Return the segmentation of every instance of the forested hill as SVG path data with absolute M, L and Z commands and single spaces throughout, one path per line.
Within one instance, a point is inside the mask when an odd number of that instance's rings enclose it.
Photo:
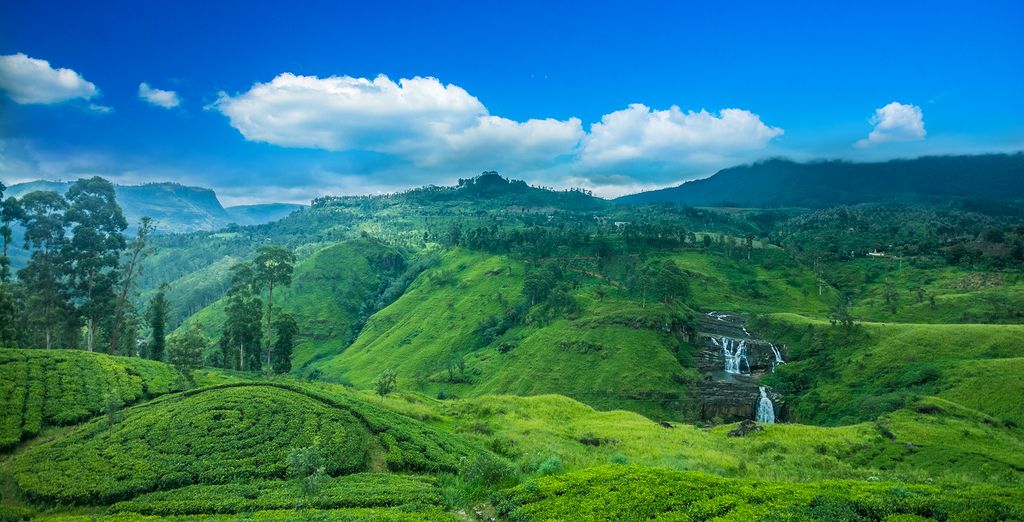
M 782 159 L 774 159 L 722 170 L 709 178 L 691 181 L 675 187 L 624 196 L 615 200 L 619 203 L 635 204 L 650 203 L 673 203 L 700 206 L 783 207 L 806 207 L 815 208 L 871 202 L 926 202 L 949 199 L 998 201 L 1006 202 L 1024 199 L 1024 153 L 996 154 L 965 156 L 938 156 L 873 163 L 854 163 L 842 161 L 824 161 L 800 163 Z
M 212 189 L 187 186 L 175 183 L 148 183 L 140 185 L 115 185 L 117 202 L 121 207 L 130 226 L 134 226 L 143 215 L 153 218 L 156 229 L 162 232 L 188 232 L 223 228 L 231 223 L 246 225 L 263 223 L 281 218 L 301 206 L 285 204 L 271 204 L 224 208 Z M 33 181 L 25 183 L 11 185 L 5 192 L 5 196 L 20 197 L 30 192 L 40 190 L 66 193 L 72 182 Z

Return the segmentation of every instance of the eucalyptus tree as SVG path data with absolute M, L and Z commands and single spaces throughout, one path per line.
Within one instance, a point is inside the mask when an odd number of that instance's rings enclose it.
M 148 352 L 148 358 L 159 361 L 163 360 L 165 355 L 166 337 L 166 330 L 169 308 L 169 303 L 166 297 L 167 290 L 170 289 L 166 283 L 161 285 L 150 301 L 147 309 L 145 318 L 151 333 L 151 339 Z
M 270 371 L 272 367 L 271 354 L 272 354 L 271 335 L 273 308 L 273 293 L 275 286 L 286 286 L 290 285 L 294 268 L 295 256 L 293 252 L 283 247 L 271 245 L 262 247 L 258 250 L 253 265 L 256 284 L 259 289 L 267 288 L 268 292 L 267 302 L 265 346 L 266 370 Z
M 66 226 L 70 228 L 71 237 L 65 244 L 65 258 L 71 291 L 78 304 L 78 310 L 86 321 L 86 343 L 88 351 L 93 351 L 97 324 L 102 317 L 111 314 L 115 305 L 115 291 L 121 254 L 127 245 L 123 232 L 128 226 L 120 207 L 117 203 L 113 184 L 100 177 L 77 180 L 67 191 L 68 206 L 65 216 Z
M 25 248 L 33 250 L 29 262 L 18 274 L 19 279 L 25 287 L 25 308 L 32 332 L 42 332 L 47 350 L 52 348 L 53 339 L 59 325 L 67 323 L 74 311 L 63 283 L 62 265 L 64 260 L 62 256 L 66 243 L 64 214 L 69 205 L 61 194 L 50 191 L 34 191 L 23 196 L 20 201 L 21 209 L 19 220 L 24 229 Z
M 251 263 L 237 263 L 231 267 L 231 284 L 227 295 L 226 318 L 223 329 L 221 343 L 225 368 L 229 367 L 230 353 L 237 346 L 238 353 L 236 369 L 256 371 L 262 367 L 260 353 L 262 338 L 260 321 L 262 314 L 262 302 L 257 294 L 257 290 L 254 267 Z
M 152 220 L 148 217 L 142 217 L 139 224 L 134 241 L 130 245 L 130 255 L 122 270 L 121 279 L 121 287 L 119 295 L 116 301 L 110 338 L 108 353 L 115 354 L 118 344 L 118 338 L 122 324 L 125 308 L 130 306 L 129 295 L 132 289 L 133 279 L 141 270 L 140 262 L 149 252 L 147 248 L 147 239 L 153 228 Z

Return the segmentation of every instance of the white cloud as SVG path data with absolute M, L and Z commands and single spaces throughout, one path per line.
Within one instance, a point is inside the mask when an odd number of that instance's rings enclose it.
M 671 164 L 712 162 L 723 156 L 764 148 L 770 140 L 783 134 L 783 129 L 765 125 L 757 114 L 741 109 L 723 109 L 716 115 L 704 110 L 683 112 L 676 105 L 667 110 L 653 110 L 642 104 L 631 104 L 628 108 L 607 114 L 599 122 L 594 124 L 584 142 L 581 159 L 585 165 L 612 165 L 635 161 L 650 163 L 662 162 Z
M 874 127 L 868 137 L 857 141 L 854 145 L 862 148 L 889 142 L 919 141 L 924 139 L 926 135 L 924 126 L 922 110 L 917 106 L 893 102 L 881 108 L 877 109 L 869 121 Z
M 207 109 L 220 111 L 245 139 L 287 147 L 317 149 L 339 152 L 370 151 L 382 163 L 364 175 L 380 178 L 414 167 L 420 180 L 492 170 L 556 186 L 587 180 L 599 191 L 616 194 L 628 187 L 640 187 L 658 177 L 661 182 L 673 181 L 752 159 L 784 130 L 768 126 L 751 111 L 730 108 L 713 113 L 704 110 L 685 112 L 674 106 L 666 110 L 653 110 L 639 103 L 604 116 L 586 132 L 579 118 L 514 120 L 491 114 L 478 99 L 459 86 L 421 77 L 394 81 L 383 74 L 372 79 L 337 76 L 323 78 L 282 73 L 267 83 L 256 83 L 247 91 L 235 94 L 222 93 Z
M 395 155 L 418 166 L 437 167 L 472 165 L 482 168 L 514 167 L 521 168 L 548 163 L 573 152 L 583 135 L 581 122 L 574 118 L 564 121 L 549 119 L 519 122 L 491 115 L 479 100 L 457 85 L 444 85 L 436 79 L 418 77 L 395 82 L 382 74 L 372 80 L 345 76 L 321 78 L 283 73 L 268 83 L 258 83 L 247 92 L 232 96 L 223 93 L 211 107 L 220 110 L 246 139 L 290 147 L 316 148 L 334 151 L 364 150 Z
M 75 99 L 90 99 L 98 95 L 99 91 L 94 84 L 86 80 L 79 74 L 71 69 L 63 68 L 55 69 L 51 67 L 48 61 L 29 57 L 22 53 L 0 56 L 0 89 L 4 90 L 11 99 L 19 104 L 53 104 Z
M 176 107 L 180 105 L 181 101 L 176 91 L 165 90 L 153 88 L 146 82 L 139 83 L 138 94 L 140 99 L 153 105 L 168 109 Z

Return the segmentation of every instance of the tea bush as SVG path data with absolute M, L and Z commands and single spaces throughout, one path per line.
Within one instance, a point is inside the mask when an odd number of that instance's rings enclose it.
M 170 366 L 154 361 L 69 350 L 0 349 L 0 451 L 8 451 L 21 441 L 34 436 L 47 424 L 60 425 L 74 424 L 103 412 L 110 402 L 129 404 L 145 398 L 173 391 L 177 384 L 178 373 Z

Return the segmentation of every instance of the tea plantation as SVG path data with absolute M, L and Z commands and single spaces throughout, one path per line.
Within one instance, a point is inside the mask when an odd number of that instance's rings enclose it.
M 22 350 L 0 349 L 0 451 L 9 450 L 20 441 L 37 435 L 45 425 L 64 425 L 76 423 L 100 413 L 112 403 L 116 407 L 172 391 L 177 386 L 179 375 L 173 368 L 160 363 L 136 358 L 116 357 L 71 350 Z

